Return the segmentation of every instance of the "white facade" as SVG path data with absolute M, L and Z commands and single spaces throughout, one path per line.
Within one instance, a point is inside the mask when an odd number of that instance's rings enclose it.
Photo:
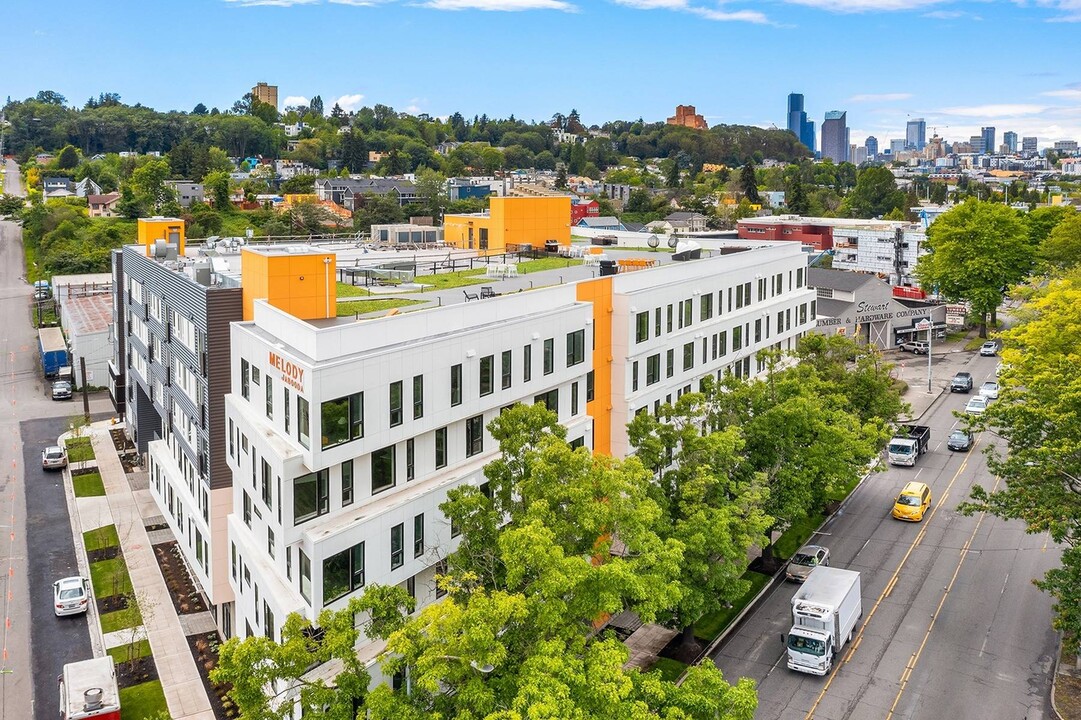
M 258 633 L 278 638 L 282 621 L 294 610 L 314 620 L 323 607 L 340 608 L 368 584 L 398 584 L 412 590 L 420 608 L 435 599 L 435 566 L 455 546 L 449 523 L 438 509 L 450 489 L 465 484 L 482 485 L 484 465 L 496 456 L 497 447 L 485 428 L 503 407 L 549 395 L 572 439 L 588 445 L 593 424 L 585 411 L 586 374 L 592 366 L 591 305 L 575 301 L 573 285 L 507 297 L 485 305 L 483 313 L 463 304 L 400 316 L 318 328 L 258 301 L 253 321 L 233 325 L 233 393 L 226 397 L 229 463 L 234 475 L 234 511 L 229 520 L 231 580 L 236 596 L 233 624 L 235 634 Z
M 879 274 L 886 276 L 892 285 L 914 285 L 915 280 L 912 274 L 919 256 L 925 252 L 921 249 L 926 237 L 925 227 L 899 223 L 882 223 L 877 225 L 839 226 L 833 228 L 834 257 L 832 267 L 836 269 Z

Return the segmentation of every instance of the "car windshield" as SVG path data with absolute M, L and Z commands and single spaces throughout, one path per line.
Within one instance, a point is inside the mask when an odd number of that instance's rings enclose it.
M 975 407 L 982 407 L 986 405 L 985 399 L 981 398 L 973 398 L 969 403 L 970 406 Z
M 952 441 L 968 441 L 968 436 L 966 432 L 959 430 L 955 430 L 951 435 L 949 439 Z
M 920 502 L 918 497 L 914 495 L 900 495 L 897 500 L 898 504 L 910 506 L 918 506 Z
M 50 459 L 60 459 L 63 455 L 63 450 L 50 450 L 46 452 L 46 456 Z
M 798 652 L 821 656 L 825 655 L 825 643 L 822 641 L 793 634 L 789 636 L 789 648 Z
M 797 553 L 792 559 L 792 564 L 812 567 L 817 565 L 818 563 L 816 556 L 814 555 L 802 553 Z
M 890 453 L 899 454 L 909 454 L 914 446 L 910 441 L 903 443 L 891 443 L 888 449 Z
M 996 390 L 998 386 L 997 387 L 997 383 L 991 382 L 985 382 L 982 387 L 985 389 L 992 390 Z
M 60 590 L 59 599 L 66 600 L 76 599 L 83 596 L 82 587 L 76 586 Z

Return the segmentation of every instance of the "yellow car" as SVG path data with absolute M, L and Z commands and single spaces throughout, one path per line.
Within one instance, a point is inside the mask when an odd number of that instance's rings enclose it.
M 909 482 L 902 489 L 895 502 L 892 512 L 892 518 L 915 522 L 921 522 L 931 503 L 931 495 L 929 487 L 923 482 Z

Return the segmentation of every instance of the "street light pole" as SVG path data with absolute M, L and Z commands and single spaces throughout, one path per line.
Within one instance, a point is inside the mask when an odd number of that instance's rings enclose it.
M 915 326 L 915 331 L 927 330 L 928 334 L 927 339 L 927 390 L 929 394 L 932 392 L 932 349 L 933 323 L 929 320 L 921 320 Z

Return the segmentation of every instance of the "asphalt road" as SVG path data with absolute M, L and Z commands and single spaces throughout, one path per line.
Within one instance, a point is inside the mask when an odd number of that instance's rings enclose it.
M 93 657 L 86 615 L 58 617 L 52 612 L 52 583 L 57 579 L 79 574 L 72 538 L 72 530 L 65 498 L 62 473 L 40 469 L 40 447 L 55 442 L 56 437 L 66 429 L 67 421 L 63 418 L 50 418 L 22 422 L 21 433 L 24 445 L 25 486 L 29 556 L 34 559 L 28 568 L 28 575 L 33 645 L 32 662 L 34 693 L 34 717 L 38 720 L 55 720 L 59 701 L 56 678 L 64 664 Z
M 915 468 L 893 468 L 869 476 L 815 541 L 831 548 L 831 565 L 860 571 L 864 612 L 862 627 L 853 642 L 842 650 L 835 672 L 825 679 L 788 670 L 781 637 L 790 627 L 790 600 L 797 586 L 780 584 L 712 656 L 727 678 L 750 677 L 760 683 L 758 719 L 815 718 L 819 720 L 922 718 L 1032 720 L 1053 717 L 1048 698 L 1057 636 L 1051 628 L 1052 600 L 1031 584 L 1058 561 L 1058 551 L 1045 536 L 1026 536 L 1021 524 L 984 516 L 961 517 L 955 510 L 974 484 L 993 486 L 982 451 L 999 440 L 991 433 L 982 433 L 973 451 L 958 454 L 945 448 L 946 439 L 969 395 L 947 393 L 933 405 L 920 422 L 932 426 L 931 452 L 919 460 Z M 932 511 L 920 525 L 893 520 L 889 514 L 895 495 L 907 479 L 926 482 L 932 490 Z M 966 368 L 973 374 L 976 387 L 992 375 L 998 359 L 973 357 Z

